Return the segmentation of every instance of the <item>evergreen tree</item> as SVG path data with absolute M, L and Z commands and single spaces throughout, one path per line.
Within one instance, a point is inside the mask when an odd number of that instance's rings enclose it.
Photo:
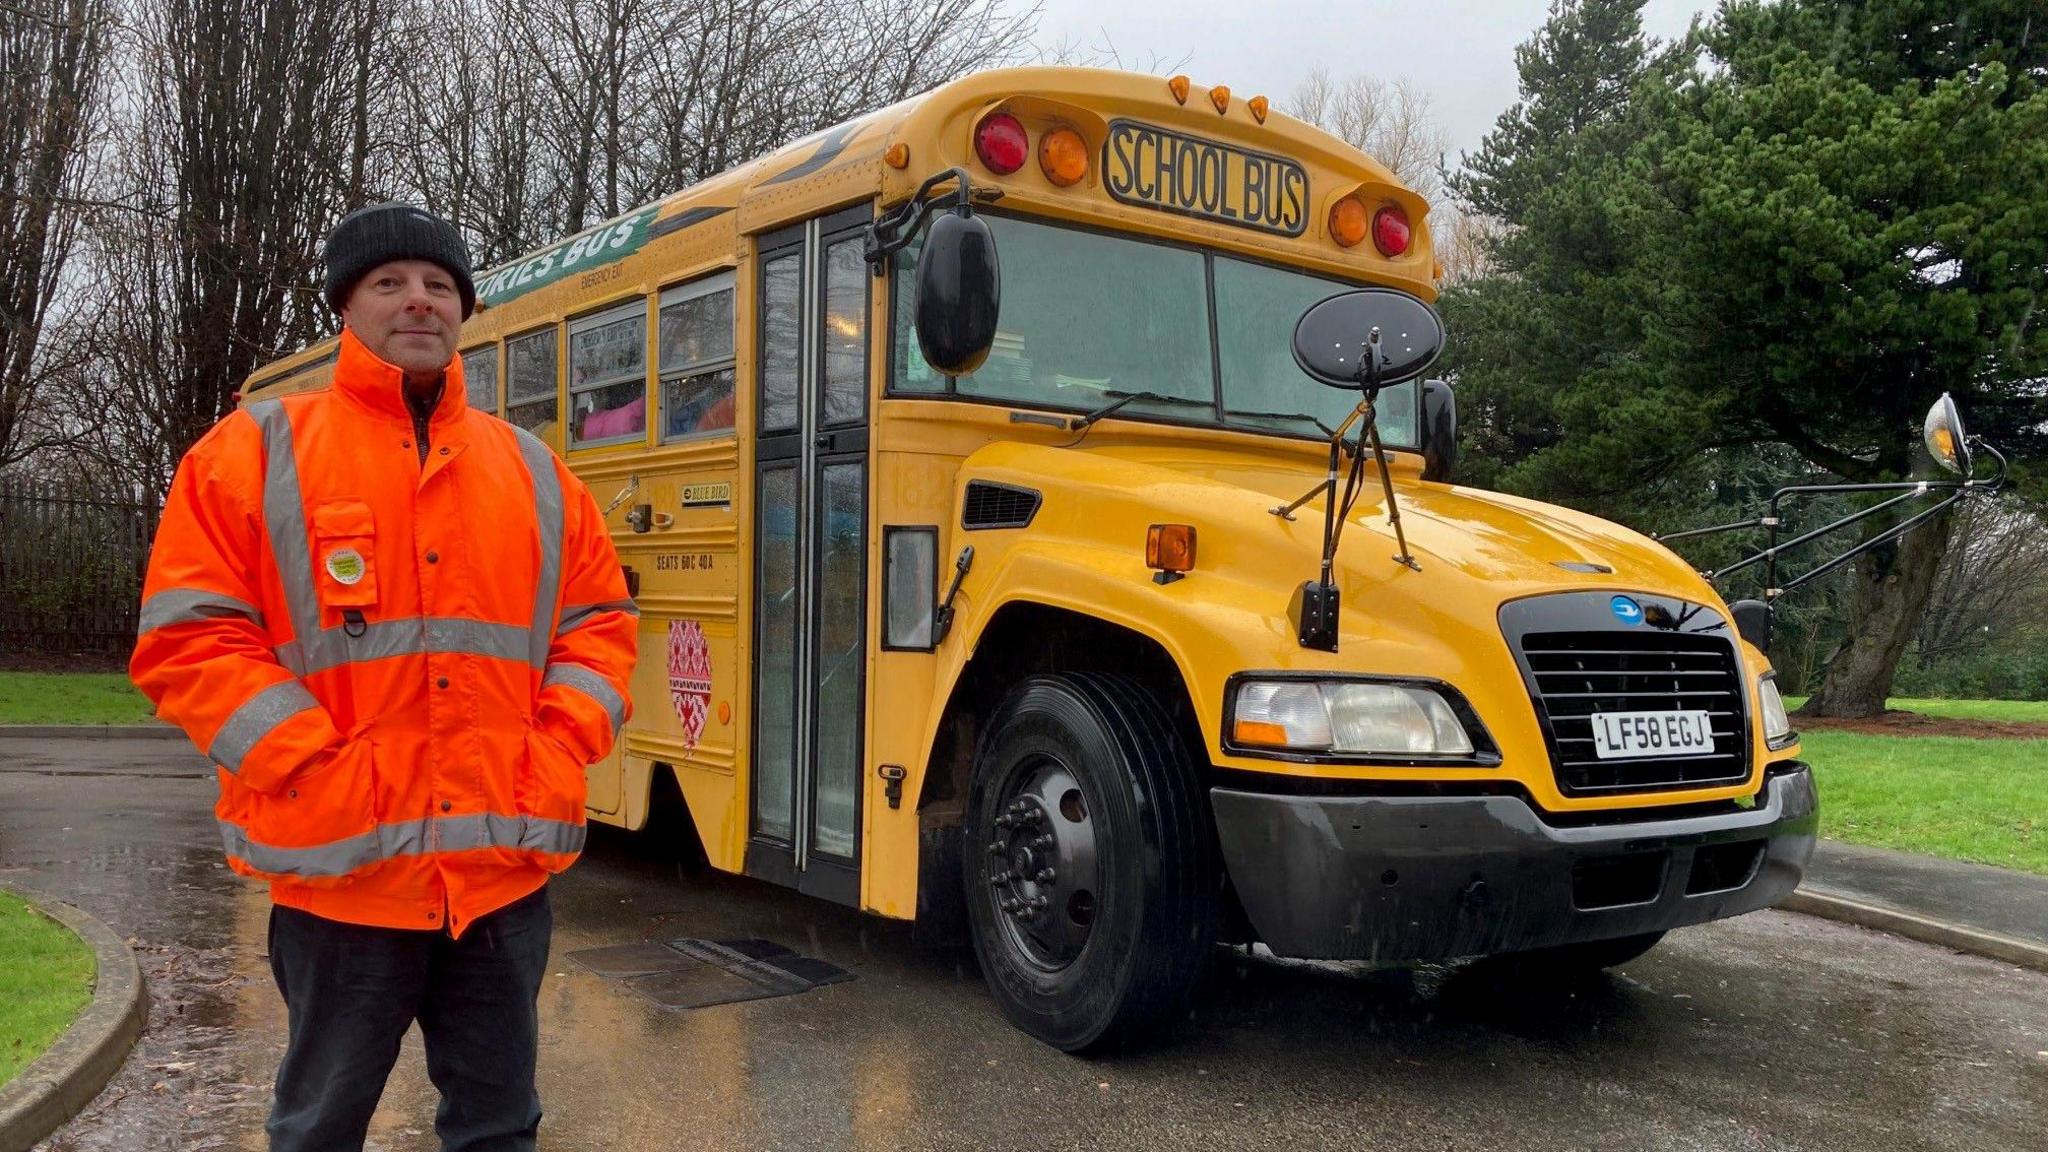
M 1860 482 L 1909 476 L 1921 413 L 1944 391 L 1955 393 L 1974 429 L 2026 453 L 2039 447 L 2048 353 L 2036 315 L 2048 268 L 2048 58 L 2019 1 L 1734 0 L 1675 52 L 1649 54 L 1620 99 L 1563 139 L 1514 130 L 1532 121 L 1529 98 L 1502 119 L 1499 154 L 1460 191 L 1472 203 L 1498 203 L 1510 228 L 1494 257 L 1500 274 L 1447 294 L 1444 307 L 1462 347 L 1454 364 L 1488 421 L 1504 487 L 1592 504 L 1638 523 L 1659 519 L 1655 502 L 1713 479 L 1716 468 L 1759 445 L 1786 445 L 1816 470 Z M 1867 714 L 1881 707 L 1947 541 L 1944 522 L 1856 564 L 1844 635 L 1809 708 L 1835 714 Z M 1611 68 L 1637 33 L 1626 21 L 1595 24 L 1593 12 L 1632 4 L 1561 6 L 1532 45 L 1569 46 L 1550 63 Z M 1524 66 L 1554 91 L 1584 95 L 1617 90 L 1600 74 L 1569 81 Z M 1560 34 L 1570 21 L 1610 30 L 1605 50 Z

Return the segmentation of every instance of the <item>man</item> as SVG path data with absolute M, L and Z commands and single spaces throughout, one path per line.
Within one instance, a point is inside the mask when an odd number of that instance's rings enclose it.
M 270 959 L 290 1020 L 268 1131 L 276 1152 L 359 1148 L 407 1027 L 419 1021 L 430 1076 L 442 1094 L 435 1127 L 446 1150 L 533 1149 L 541 1112 L 534 1084 L 538 997 L 552 930 L 545 881 L 574 861 L 584 842 L 585 765 L 606 755 L 627 715 L 638 622 L 613 545 L 591 494 L 541 441 L 467 405 L 456 344 L 475 297 L 467 252 L 453 228 L 415 207 L 380 203 L 346 217 L 327 240 L 325 297 L 344 322 L 331 388 L 254 403 L 222 420 L 181 461 L 152 552 L 131 676 L 165 718 L 179 724 L 220 769 L 217 816 L 232 869 L 271 881 Z

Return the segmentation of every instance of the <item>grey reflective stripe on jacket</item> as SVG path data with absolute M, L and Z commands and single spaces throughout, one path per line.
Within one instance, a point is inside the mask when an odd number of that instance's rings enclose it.
M 173 588 L 158 592 L 143 602 L 138 623 L 138 638 L 160 628 L 187 623 L 234 617 L 246 619 L 259 628 L 263 628 L 263 618 L 256 607 L 235 597 L 209 590 L 188 588 Z
M 622 612 L 636 619 L 639 615 L 636 603 L 629 599 L 592 604 L 564 606 L 559 625 L 556 631 L 557 636 L 567 634 L 589 623 L 603 614 L 614 612 Z
M 616 737 L 625 720 L 625 702 L 611 684 L 598 674 L 580 665 L 562 663 L 548 665 L 542 681 L 543 690 L 552 685 L 563 685 L 583 693 L 606 710 L 610 718 L 614 737 Z
M 498 624 L 461 618 L 403 617 L 366 624 L 360 636 L 350 637 L 343 628 L 323 629 L 311 635 L 309 644 L 294 640 L 276 647 L 278 660 L 301 677 L 348 664 L 404 655 L 435 653 L 471 654 L 524 662 L 530 658 L 529 629 L 522 625 Z
M 262 873 L 303 877 L 341 877 L 370 864 L 397 857 L 498 848 L 546 853 L 573 854 L 581 851 L 588 832 L 584 825 L 538 817 L 478 813 L 458 816 L 437 816 L 381 825 L 367 832 L 319 845 L 287 847 L 254 842 L 242 827 L 226 821 L 218 821 L 226 853 Z
M 275 567 L 280 577 L 293 636 L 301 639 L 316 636 L 320 631 L 317 593 L 312 566 L 311 549 L 289 420 L 281 398 L 255 402 L 247 409 L 262 430 L 265 454 L 263 516 Z
M 256 692 L 233 712 L 217 732 L 206 753 L 212 760 L 231 773 L 239 773 L 243 761 L 264 737 L 291 717 L 321 706 L 300 681 L 293 679 L 278 682 Z
M 541 548 L 541 561 L 529 637 L 531 665 L 544 669 L 555 632 L 556 607 L 560 598 L 562 555 L 565 530 L 563 493 L 554 465 L 554 457 L 547 445 L 531 433 L 515 426 L 521 456 L 528 472 L 535 503 Z

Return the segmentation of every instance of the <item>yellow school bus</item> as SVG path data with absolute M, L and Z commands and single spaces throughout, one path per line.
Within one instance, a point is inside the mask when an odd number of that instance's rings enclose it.
M 1330 297 L 1372 298 L 1427 329 L 1437 286 L 1426 204 L 1367 155 L 1254 99 L 1173 79 L 1085 69 L 1027 68 L 980 73 L 826 131 L 486 273 L 460 346 L 471 405 L 546 439 L 610 508 L 609 523 L 641 615 L 632 715 L 611 758 L 588 768 L 589 819 L 639 829 L 658 799 L 679 795 L 711 864 L 916 925 L 920 937 L 972 941 L 999 1006 L 1017 1026 L 1070 1051 L 1138 1035 L 1181 1005 L 1217 941 L 1262 942 L 1276 954 L 1388 962 L 1509 953 L 1559 966 L 1607 966 L 1639 955 L 1669 929 L 1770 906 L 1796 885 L 1813 845 L 1817 802 L 1765 659 L 1704 579 L 1657 542 L 1564 508 L 1452 485 L 1456 413 L 1442 381 L 1331 387 L 1295 338 L 1304 314 Z M 326 383 L 332 343 L 265 367 L 244 388 L 249 400 Z M 1417 336 L 1388 319 L 1389 346 Z

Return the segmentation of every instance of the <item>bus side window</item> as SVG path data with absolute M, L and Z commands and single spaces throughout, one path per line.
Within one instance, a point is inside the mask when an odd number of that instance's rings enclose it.
M 495 415 L 498 411 L 498 348 L 496 344 L 490 344 L 462 353 L 463 371 L 468 406 L 474 409 Z
M 734 426 L 735 349 L 734 272 L 726 271 L 669 289 L 662 294 L 659 324 L 659 366 L 662 394 L 662 437 L 665 441 L 730 431 Z
M 624 442 L 643 438 L 646 426 L 646 301 L 642 297 L 627 305 L 572 321 L 569 329 L 570 405 L 570 433 L 572 446 Z
M 507 342 L 507 405 L 505 418 L 512 423 L 526 429 L 551 445 L 559 446 L 557 392 L 559 350 L 558 329 L 551 327 Z

